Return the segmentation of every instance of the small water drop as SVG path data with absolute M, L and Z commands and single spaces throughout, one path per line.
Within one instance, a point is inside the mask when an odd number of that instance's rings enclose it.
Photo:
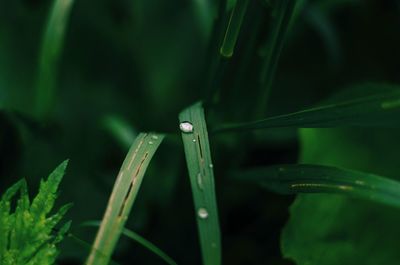
M 364 185 L 365 183 L 365 182 L 360 180 L 356 180 L 355 183 L 358 185 Z
M 199 173 L 197 175 L 197 183 L 200 189 L 203 190 L 203 180 L 202 175 L 203 174 Z
M 186 122 L 181 122 L 179 126 L 181 131 L 184 133 L 192 133 L 193 131 L 193 127 L 192 123 L 185 121 Z
M 158 138 L 158 136 L 156 135 L 152 135 L 152 139 L 157 140 Z
M 151 145 L 154 143 L 151 141 L 149 141 L 148 144 Z
M 194 142 L 196 142 L 196 139 L 191 140 Z
M 198 214 L 199 218 L 204 219 L 208 218 L 208 211 L 204 208 L 199 208 L 198 210 Z
M 213 168 L 213 164 L 210 163 L 209 166 L 209 168 Z

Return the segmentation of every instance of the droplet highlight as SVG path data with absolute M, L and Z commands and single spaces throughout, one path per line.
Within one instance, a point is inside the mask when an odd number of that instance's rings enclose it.
M 202 191 L 204 187 L 203 184 L 203 177 L 201 173 L 198 173 L 197 176 L 197 182 L 198 186 Z
M 209 214 L 208 215 L 208 211 L 204 208 L 199 208 L 198 213 L 199 218 L 203 219 L 207 219 Z
M 154 143 L 151 141 L 149 141 L 148 144 L 151 145 Z
M 181 122 L 179 126 L 181 131 L 184 133 L 192 133 L 193 131 L 193 127 L 192 123 L 185 121 L 187 122 Z
M 152 135 L 152 137 L 150 137 L 154 140 L 157 140 L 158 138 L 158 136 L 156 135 Z

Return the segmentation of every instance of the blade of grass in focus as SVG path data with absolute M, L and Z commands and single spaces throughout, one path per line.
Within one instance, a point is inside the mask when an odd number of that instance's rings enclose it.
M 177 265 L 177 263 L 163 251 L 155 245 L 138 234 L 130 229 L 125 228 L 122 230 L 122 234 L 131 239 L 135 241 L 152 252 L 160 258 L 164 260 L 167 264 L 173 265 Z M 82 226 L 86 226 L 99 227 L 101 223 L 100 221 L 89 221 L 81 224 Z
M 237 173 L 237 177 L 244 180 L 257 182 L 261 184 L 265 187 L 275 192 L 283 194 L 310 193 L 338 193 L 369 200 L 397 207 L 400 207 L 400 182 L 399 182 L 377 175 L 329 166 L 298 164 L 300 165 L 280 165 L 264 168 L 254 169 Z
M 287 34 L 290 28 L 292 20 L 297 12 L 296 5 L 299 0 L 281 0 L 276 2 L 277 6 L 275 7 L 276 17 L 272 25 L 271 36 L 266 44 L 264 48 L 266 52 L 265 60 L 261 69 L 260 78 L 259 103 L 255 105 L 256 109 L 255 117 L 259 118 L 265 115 L 266 107 L 268 102 L 268 98 L 270 93 L 279 58 L 286 39 Z
M 224 124 L 216 128 L 215 131 L 241 131 L 262 129 L 269 128 L 285 127 L 308 128 L 363 126 L 399 127 L 400 123 L 400 89 L 396 88 L 390 89 L 382 89 L 382 92 L 378 91 L 370 95 L 352 99 L 340 101 L 336 103 L 331 103 L 308 109 L 292 113 L 272 117 L 251 122 L 234 124 Z
M 75 0 L 55 0 L 51 9 L 51 11 L 43 37 L 39 60 L 39 69 L 37 79 L 35 95 L 35 116 L 41 120 L 46 118 L 50 115 L 55 103 L 56 91 L 57 69 L 58 71 L 57 63 L 61 53 L 67 24 L 68 24 L 68 20 L 74 1 Z
M 213 167 L 205 119 L 204 115 L 204 111 L 200 103 L 198 103 L 182 111 L 179 116 L 180 126 L 182 133 L 182 138 L 184 145 L 186 159 L 193 196 L 201 248 L 204 265 L 221 265 L 221 243 L 217 204 L 215 191 Z
M 232 11 L 229 22 L 222 45 L 220 49 L 220 54 L 225 57 L 231 57 L 234 51 L 234 50 L 240 30 L 244 16 L 245 15 L 249 0 L 237 0 L 236 4 Z
M 86 263 L 88 265 L 99 265 L 108 264 L 114 249 L 121 234 L 135 199 L 137 195 L 146 170 L 152 158 L 163 139 L 165 135 L 153 133 L 140 133 L 132 145 L 123 163 L 115 183 L 101 224 L 96 236 L 93 246 L 93 250 L 90 254 Z M 100 256 L 99 252 L 104 254 Z

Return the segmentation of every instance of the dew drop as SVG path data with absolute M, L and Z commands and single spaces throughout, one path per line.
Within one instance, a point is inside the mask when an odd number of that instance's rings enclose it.
M 152 135 L 152 139 L 157 140 L 158 138 L 158 136 L 156 135 Z
M 203 174 L 199 173 L 197 175 L 197 183 L 200 189 L 203 190 L 203 182 L 202 175 Z
M 196 139 L 191 140 L 194 142 L 196 142 Z
M 154 143 L 151 141 L 149 141 L 148 144 L 151 145 Z
M 198 214 L 199 218 L 204 219 L 208 218 L 208 211 L 204 208 L 199 208 L 198 210 Z
M 184 133 L 192 133 L 193 131 L 193 127 L 192 123 L 185 121 L 186 122 L 181 122 L 179 126 L 181 131 Z
M 209 164 L 209 168 L 213 168 L 213 164 Z

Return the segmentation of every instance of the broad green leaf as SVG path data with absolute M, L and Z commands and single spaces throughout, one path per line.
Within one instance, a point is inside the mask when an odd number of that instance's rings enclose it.
M 309 128 L 340 127 L 346 127 L 353 126 L 364 127 L 368 126 L 397 127 L 400 125 L 400 88 L 384 85 L 366 85 L 364 89 L 369 91 L 376 86 L 371 93 L 364 93 L 360 90 L 365 86 L 357 87 L 360 92 L 356 98 L 353 93 L 347 98 L 342 96 L 326 104 L 323 104 L 313 108 L 303 110 L 296 112 L 251 122 L 234 124 L 226 124 L 215 128 L 216 131 L 240 131 L 282 127 Z
M 69 16 L 74 0 L 54 0 L 54 1 L 43 38 L 40 53 L 38 78 L 36 86 L 36 102 L 35 111 L 38 118 L 43 118 L 49 115 L 55 103 L 56 91 L 57 70 L 58 68 L 57 64 L 61 53 L 67 24 Z
M 348 196 L 328 194 L 303 194 L 298 196 L 290 210 L 290 218 L 283 231 L 281 244 L 284 257 L 292 259 L 299 265 L 337 265 L 342 264 L 351 265 L 398 264 L 400 256 L 397 246 L 400 230 L 397 225 L 400 220 L 400 213 L 397 209 L 365 200 L 359 200 Z M 301 162 L 340 167 L 344 167 L 391 177 L 399 180 L 398 151 L 400 144 L 398 137 L 399 130 L 386 130 L 373 128 L 368 130 L 362 129 L 301 129 Z M 374 186 L 382 187 L 382 182 Z M 393 188 L 397 187 L 393 183 Z
M 134 202 L 136 198 L 146 170 L 153 156 L 164 138 L 165 135 L 153 133 L 140 133 L 132 145 L 123 163 L 115 183 L 103 218 L 94 243 L 93 248 L 86 262 L 87 265 L 97 265 L 108 264 L 115 247 L 121 234 Z
M 206 123 L 204 115 L 204 111 L 200 103 L 198 103 L 182 111 L 179 116 L 180 126 L 185 151 L 186 161 L 190 179 L 199 234 L 203 260 L 203 265 L 217 265 L 221 264 L 221 243 L 217 204 L 215 191 L 213 167 Z
M 176 265 L 177 263 L 163 251 L 155 245 L 138 234 L 130 229 L 125 228 L 122 230 L 122 234 L 138 243 L 149 250 L 162 259 L 168 264 L 172 265 Z M 101 226 L 99 221 L 89 221 L 84 223 L 83 222 L 82 226 L 90 226 L 97 227 Z
M 253 169 L 242 172 L 238 175 L 241 179 L 258 182 L 267 188 L 273 191 L 284 194 L 309 193 L 337 193 L 378 202 L 396 207 L 400 207 L 400 182 L 395 181 L 384 177 L 368 173 L 334 167 L 315 165 L 310 165 L 300 164 L 298 165 L 280 165 L 264 168 Z

